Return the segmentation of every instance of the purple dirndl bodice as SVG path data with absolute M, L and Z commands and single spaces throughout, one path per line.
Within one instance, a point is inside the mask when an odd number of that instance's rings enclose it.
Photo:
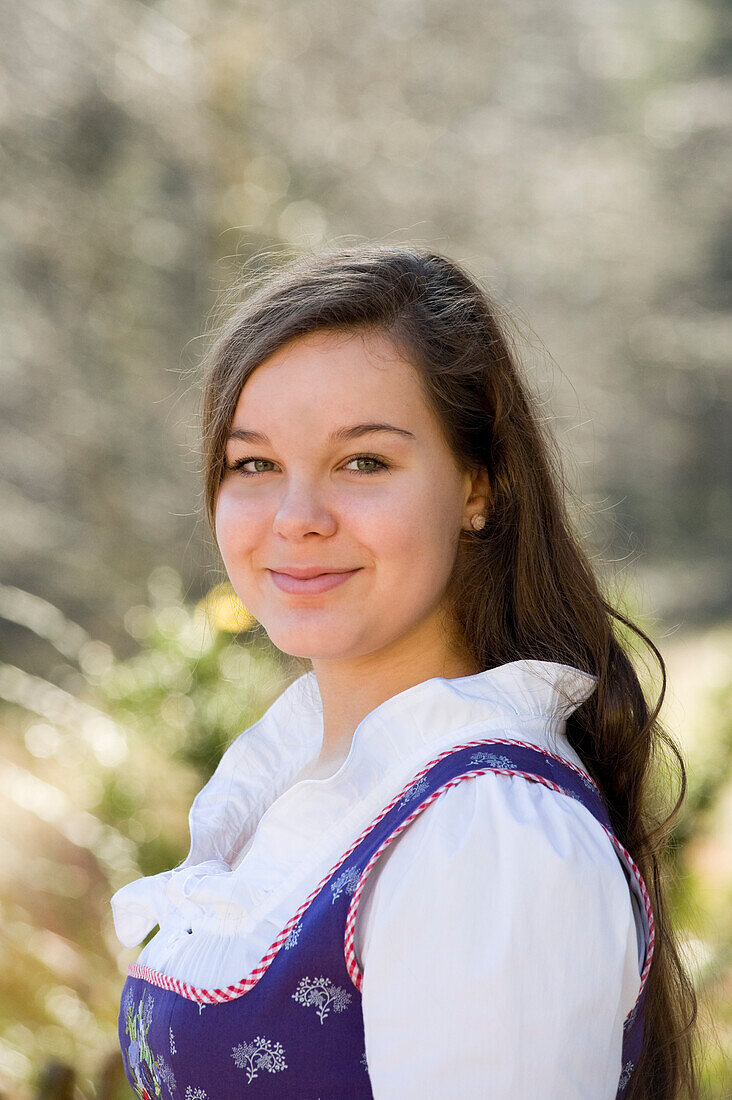
M 126 1075 L 136 1095 L 144 1100 L 227 1100 L 247 1096 L 296 1100 L 366 1100 L 373 1097 L 366 1058 L 361 998 L 362 975 L 353 950 L 353 932 L 358 903 L 368 875 L 380 854 L 421 811 L 450 786 L 488 772 L 519 775 L 581 802 L 602 825 L 613 844 L 644 916 L 645 954 L 638 1000 L 623 1024 L 622 1069 L 616 1098 L 623 1098 L 640 1053 L 647 977 L 653 952 L 654 922 L 646 887 L 633 860 L 614 835 L 600 790 L 579 769 L 537 746 L 516 740 L 490 739 L 451 748 L 429 763 L 392 801 L 367 828 L 289 920 L 255 970 L 234 985 L 221 989 L 200 989 L 133 963 L 122 993 L 119 1033 Z

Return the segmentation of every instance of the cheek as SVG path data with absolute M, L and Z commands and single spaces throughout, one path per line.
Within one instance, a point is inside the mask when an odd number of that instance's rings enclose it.
M 419 497 L 405 485 L 371 496 L 363 496 L 350 502 L 341 511 L 341 518 L 345 528 L 349 531 L 353 539 L 371 552 L 375 560 L 394 561 L 411 552 L 418 536 L 416 527 L 422 513 Z
M 262 521 L 261 509 L 255 508 L 223 487 L 219 494 L 215 514 L 215 528 L 218 545 L 224 558 L 238 556 L 256 543 L 258 526 Z
M 372 550 L 375 560 L 380 561 L 394 584 L 415 587 L 431 586 L 448 576 L 454 563 L 456 535 L 459 523 L 453 501 L 437 498 L 430 486 L 424 487 L 422 492 L 415 492 L 413 485 L 410 491 L 382 501 L 374 508 L 353 517 L 353 530 L 361 542 Z

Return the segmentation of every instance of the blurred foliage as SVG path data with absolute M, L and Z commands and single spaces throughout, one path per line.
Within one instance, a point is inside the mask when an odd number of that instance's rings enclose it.
M 719 1100 L 732 1094 L 732 625 L 724 623 L 703 632 L 699 637 L 659 638 L 659 619 L 647 611 L 642 589 L 629 576 L 609 578 L 605 588 L 607 601 L 638 627 L 656 644 L 664 661 L 666 684 L 662 702 L 663 676 L 656 657 L 634 631 L 619 621 L 614 630 L 632 660 L 650 707 L 660 705 L 659 720 L 682 753 L 687 787 L 681 810 L 670 828 L 668 848 L 662 863 L 671 918 L 678 929 L 700 999 L 700 1026 L 704 1058 L 703 1100 Z M 669 816 L 681 791 L 680 767 L 672 751 L 663 746 L 653 762 L 652 801 L 659 821 Z
M 7 664 L 0 666 L 0 734 L 3 750 L 0 832 L 6 855 L 0 873 L 0 1093 L 26 1100 L 57 1063 L 77 1070 L 79 1097 L 115 1100 L 128 1096 L 116 1039 L 116 1015 L 126 968 L 140 950 L 121 950 L 112 927 L 109 898 L 124 882 L 177 865 L 188 846 L 187 813 L 194 795 L 207 780 L 233 736 L 252 725 L 299 671 L 277 652 L 227 584 L 218 585 L 196 604 L 184 600 L 180 575 L 170 567 L 158 567 L 148 578 L 148 600 L 128 610 L 123 621 L 137 648 L 130 657 L 118 659 L 108 645 L 92 639 L 50 604 L 17 589 L 0 586 L 0 615 L 51 641 L 63 659 L 52 682 Z M 732 813 L 732 627 L 714 638 L 719 661 L 703 698 L 697 693 L 685 751 L 690 786 L 685 808 L 675 827 L 670 901 L 701 999 L 704 1058 L 704 1100 L 721 1100 L 731 1085 L 728 1060 L 732 1049 L 732 871 L 728 843 Z M 624 610 L 652 633 L 633 597 L 626 593 Z
M 128 1096 L 114 1042 L 117 1004 L 128 961 L 114 934 L 108 900 L 115 889 L 134 878 L 175 866 L 184 857 L 188 842 L 187 815 L 192 800 L 235 735 L 253 724 L 293 677 L 285 662 L 227 585 L 219 585 L 196 605 L 183 601 L 180 576 L 171 568 L 157 567 L 148 580 L 149 601 L 131 608 L 123 620 L 138 649 L 130 658 L 118 659 L 107 644 L 91 639 L 47 602 L 8 586 L 0 586 L 0 614 L 50 640 L 65 661 L 55 667 L 55 683 L 8 664 L 0 665 L 0 739 L 3 751 L 0 827 L 5 858 L 0 872 L 0 1095 L 23 1096 L 53 1058 L 78 1070 L 81 1095 L 99 1095 L 103 1076 L 107 1097 Z

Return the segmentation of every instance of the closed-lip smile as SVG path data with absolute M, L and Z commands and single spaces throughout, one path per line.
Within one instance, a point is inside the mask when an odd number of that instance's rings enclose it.
M 268 570 L 271 581 L 279 590 L 292 595 L 317 595 L 325 593 L 342 585 L 359 571 L 360 567 L 350 570 L 324 570 L 320 567 L 300 567 L 297 571 L 291 566 L 286 571 Z
M 323 574 L 330 574 L 352 572 L 353 570 L 348 569 L 324 568 L 319 566 L 307 567 L 293 567 L 295 566 L 271 571 L 283 575 L 287 575 L 299 579 L 310 579 Z

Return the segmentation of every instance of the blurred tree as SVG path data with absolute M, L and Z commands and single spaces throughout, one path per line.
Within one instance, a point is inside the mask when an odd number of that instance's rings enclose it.
M 468 4 L 447 7 L 431 0 L 332 6 L 329 0 L 234 3 L 228 0 L 81 3 L 70 9 L 56 0 L 0 6 L 0 63 L 4 71 L 0 134 L 5 175 L 0 215 L 0 326 L 5 338 L 0 405 L 1 572 L 6 582 L 46 597 L 122 654 L 130 641 L 116 626 L 124 609 L 140 601 L 149 569 L 174 562 L 194 600 L 206 590 L 218 561 L 200 536 L 193 390 L 189 375 L 215 294 L 243 261 L 276 262 L 279 248 L 353 239 L 415 239 L 453 254 L 483 278 L 523 331 L 526 368 L 547 396 L 557 362 L 566 374 L 551 400 L 559 432 L 570 435 L 587 498 L 602 501 L 599 540 L 615 559 L 629 540 L 646 553 L 639 565 L 664 616 L 694 621 L 729 609 L 728 532 L 730 527 L 729 324 L 724 73 L 730 47 L 720 0 L 635 4 Z M 0 646 L 2 656 L 31 640 L 12 630 Z M 45 651 L 36 645 L 31 663 L 46 675 Z

